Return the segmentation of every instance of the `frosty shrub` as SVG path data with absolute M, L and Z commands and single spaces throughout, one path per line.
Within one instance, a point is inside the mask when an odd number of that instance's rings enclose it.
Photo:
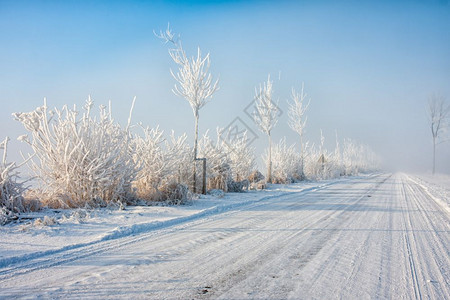
M 9 138 L 7 137 L 4 141 L 0 143 L 0 149 L 2 152 L 2 160 L 0 166 L 0 225 L 3 225 L 16 218 L 18 213 L 23 212 L 27 210 L 27 206 L 22 195 L 26 189 L 24 186 L 24 182 L 19 182 L 18 170 L 19 166 L 14 163 L 7 163 L 7 150 Z
M 39 227 L 50 226 L 58 224 L 58 223 L 56 219 L 57 218 L 45 216 L 41 219 L 41 218 L 36 219 L 33 223 L 34 226 Z
M 199 140 L 199 156 L 207 158 L 207 185 L 207 189 L 220 189 L 226 192 L 228 191 L 228 185 L 232 180 L 232 176 L 231 161 L 229 157 L 226 149 L 223 144 L 219 139 L 216 143 L 208 136 L 208 132 Z M 218 132 L 218 138 L 220 135 L 218 130 Z
M 140 199 L 151 200 L 155 200 L 159 199 L 158 190 L 166 170 L 164 163 L 164 158 L 161 144 L 163 143 L 162 131 L 157 128 L 155 129 L 143 128 L 144 132 L 144 137 L 137 136 L 133 139 L 136 146 L 136 150 L 133 156 L 136 164 L 140 165 L 141 169 L 137 176 L 137 180 L 133 183 L 137 191 L 137 195 Z
M 144 133 L 143 137 L 138 135 L 133 139 L 136 146 L 136 150 L 134 157 L 136 164 L 141 166 L 137 179 L 134 183 L 137 193 L 139 199 L 151 201 L 174 201 L 178 204 L 191 198 L 187 188 L 187 184 L 189 179 L 192 153 L 189 146 L 186 142 L 186 134 L 176 138 L 173 131 L 169 140 L 164 139 L 163 132 L 158 129 L 143 128 Z
M 336 161 L 334 154 L 329 152 L 325 150 L 321 151 L 318 151 L 312 147 L 308 149 L 305 159 L 305 174 L 306 178 L 313 180 L 322 180 L 336 178 L 340 177 L 340 170 L 339 166 Z
M 230 160 L 230 165 L 232 172 L 233 180 L 237 182 L 247 179 L 256 169 L 256 161 L 254 152 L 254 148 L 248 145 L 248 140 L 247 131 L 244 134 L 231 140 L 223 141 L 221 146 L 225 149 Z
M 40 190 L 40 198 L 45 206 L 67 208 L 104 206 L 114 203 L 127 201 L 132 195 L 131 183 L 134 179 L 138 170 L 131 155 L 135 151 L 129 131 L 129 123 L 125 130 L 112 119 L 111 112 L 106 110 L 106 106 L 100 106 L 98 117 L 92 116 L 93 101 L 89 98 L 86 102 L 80 117 L 80 113 L 75 106 L 70 110 L 66 105 L 61 109 L 49 110 L 44 99 L 44 105 L 29 113 L 14 113 L 14 118 L 22 123 L 32 137 L 22 136 L 21 140 L 27 143 L 32 147 L 34 154 L 31 165 L 42 186 Z
M 379 159 L 375 154 L 368 146 L 362 145 L 349 139 L 344 139 L 342 151 L 339 144 L 336 140 L 336 148 L 334 152 L 328 152 L 323 146 L 324 139 L 322 135 L 319 149 L 315 148 L 314 146 L 307 148 L 305 162 L 305 174 L 308 179 L 317 180 L 336 178 L 343 176 L 348 176 L 377 171 L 379 164 Z
M 345 139 L 343 144 L 342 163 L 342 167 L 344 171 L 344 175 L 357 175 L 360 173 L 365 173 L 377 171 L 379 168 L 379 158 L 368 146 L 360 144 L 350 139 Z
M 291 183 L 300 180 L 302 171 L 301 164 L 301 157 L 299 153 L 295 150 L 295 145 L 287 146 L 285 137 L 280 142 L 274 145 L 272 149 L 272 183 Z M 269 152 L 267 149 L 263 158 L 264 162 L 267 163 L 269 158 Z

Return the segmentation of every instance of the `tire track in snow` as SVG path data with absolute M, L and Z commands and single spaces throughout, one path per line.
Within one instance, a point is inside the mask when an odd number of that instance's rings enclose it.
M 343 183 L 346 181 L 336 181 L 305 189 L 301 191 L 285 192 L 269 196 L 263 197 L 257 200 L 220 207 L 215 207 L 199 213 L 195 215 L 159 223 L 152 226 L 149 224 L 148 228 L 142 228 L 142 230 L 125 229 L 121 232 L 113 233 L 97 241 L 75 245 L 68 246 L 61 249 L 51 250 L 41 253 L 36 253 L 21 257 L 5 259 L 7 260 L 0 263 L 4 267 L 0 269 L 0 280 L 3 281 L 21 275 L 35 271 L 53 267 L 85 258 L 104 252 L 125 247 L 155 235 L 163 235 L 169 232 L 173 232 L 191 226 L 205 222 L 207 219 L 222 214 L 226 214 L 237 210 L 262 206 L 268 201 L 273 199 L 290 195 L 299 195 L 324 189 L 338 183 Z
M 425 296 L 429 297 L 433 295 L 437 298 L 450 298 L 450 292 L 446 287 L 450 286 L 448 273 L 450 272 L 446 268 L 450 263 L 450 253 L 448 248 L 449 240 L 442 240 L 446 235 L 438 233 L 443 232 L 442 228 L 437 228 L 438 224 L 448 233 L 449 223 L 447 216 L 438 203 L 437 204 L 424 187 L 418 184 L 408 176 L 403 174 L 404 186 L 412 201 L 409 203 L 410 207 L 414 204 L 417 210 L 416 215 L 418 216 L 414 220 L 420 228 L 430 228 L 429 234 L 422 233 L 420 237 L 416 237 L 417 234 L 413 227 L 410 234 L 416 241 L 414 244 L 417 255 L 417 260 L 420 265 L 421 275 L 423 284 L 422 285 L 426 292 Z M 412 223 L 410 214 L 410 225 Z
M 408 218 L 403 210 L 402 214 L 404 227 L 405 232 L 404 237 L 408 258 L 410 275 L 412 279 L 412 283 L 415 297 L 415 299 L 422 299 L 420 291 L 419 282 L 417 276 L 416 264 L 413 257 L 415 254 L 412 249 L 411 242 L 409 236 L 412 229 L 411 220 L 409 216 Z M 407 206 L 409 212 L 410 209 L 409 198 L 406 193 L 405 183 L 404 180 L 401 180 L 401 189 L 403 198 Z
M 345 236 L 341 234 L 337 238 L 328 248 L 332 249 L 331 252 L 325 260 L 321 262 L 319 268 L 315 270 L 315 275 L 308 280 L 311 282 L 309 289 L 310 294 L 320 295 L 323 288 L 323 278 L 328 276 L 335 268 L 336 258 L 339 257 L 340 246 L 345 244 L 346 242 L 342 240 Z M 340 230 L 341 226 L 349 222 L 354 222 L 353 215 L 348 213 L 350 211 L 359 206 L 361 202 L 367 199 L 368 195 L 372 195 L 376 193 L 385 182 L 390 179 L 392 175 L 390 175 L 383 178 L 365 191 L 362 195 L 359 196 L 356 202 L 347 207 L 343 210 L 339 211 L 338 222 L 330 224 L 336 229 L 331 232 L 338 234 Z M 349 284 L 351 284 L 361 268 L 363 261 L 359 260 L 354 265 L 348 277 Z M 358 259 L 368 251 L 367 244 L 365 244 L 368 240 L 366 239 L 363 243 L 360 249 L 356 249 L 352 253 L 354 259 Z M 330 234 L 324 237 L 323 242 L 331 240 L 332 235 Z
M 314 214 L 320 218 L 312 218 L 312 222 L 308 222 L 306 228 L 299 229 L 291 238 L 289 242 L 272 252 L 270 256 L 263 255 L 260 262 L 255 264 L 257 267 L 240 274 L 239 280 L 234 280 L 232 275 L 228 277 L 228 288 L 224 289 L 219 293 L 210 294 L 214 297 L 219 294 L 221 298 L 244 298 L 249 296 L 242 294 L 234 294 L 233 290 L 238 287 L 233 286 L 242 282 L 255 281 L 254 277 L 262 281 L 252 286 L 254 290 L 260 291 L 268 290 L 267 293 L 275 298 L 286 298 L 298 283 L 294 282 L 289 278 L 283 281 L 283 274 L 277 275 L 280 279 L 275 280 L 275 284 L 281 284 L 278 289 L 267 281 L 260 277 L 259 273 L 263 273 L 265 269 L 271 269 L 274 265 L 288 276 L 292 273 L 299 273 L 312 261 L 325 245 L 331 241 L 333 236 L 339 232 L 337 228 L 351 217 L 347 212 L 358 206 L 363 199 L 367 198 L 367 195 L 375 192 L 389 177 L 386 177 L 376 183 L 372 186 L 357 194 L 356 199 L 354 193 L 344 193 L 345 197 L 338 197 L 338 202 L 333 202 L 327 207 L 323 207 Z M 326 273 L 325 269 L 332 265 L 326 261 L 335 257 L 331 255 L 322 263 L 320 268 L 309 281 L 315 283 L 317 279 Z M 298 245 L 305 233 L 314 233 L 311 239 Z M 324 199 L 332 199 L 335 193 L 332 191 Z M 339 243 L 339 239 L 333 242 L 332 248 Z M 315 232 L 314 228 L 320 226 L 321 230 Z M 315 197 L 321 199 L 320 195 L 313 194 Z M 284 257 L 288 257 L 292 260 L 284 260 Z M 272 290 L 277 292 L 273 294 L 270 294 Z M 302 249 L 300 253 L 295 249 Z M 341 188 L 343 191 L 348 189 Z M 290 274 L 287 269 L 292 271 Z

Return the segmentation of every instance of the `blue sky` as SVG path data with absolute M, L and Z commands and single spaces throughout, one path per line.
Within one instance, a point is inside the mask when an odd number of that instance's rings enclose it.
M 270 73 L 274 81 L 274 95 L 284 113 L 274 131 L 274 141 L 286 136 L 288 143 L 296 143 L 296 136 L 287 125 L 287 101 L 292 86 L 299 89 L 303 81 L 312 100 L 308 113 L 307 138 L 317 144 L 322 128 L 330 148 L 334 146 L 335 130 L 340 136 L 354 139 L 369 145 L 383 157 L 385 166 L 392 170 L 428 171 L 431 167 L 431 142 L 426 113 L 426 100 L 432 92 L 439 92 L 450 101 L 450 4 L 446 1 L 265 1 L 6 1 L 0 1 L 0 126 L 2 135 L 13 138 L 26 132 L 10 115 L 15 111 L 30 111 L 41 104 L 43 97 L 47 97 L 48 105 L 59 107 L 65 104 L 81 106 L 89 94 L 98 105 L 112 101 L 114 118 L 125 124 L 132 98 L 138 96 L 132 121 L 159 127 L 167 132 L 186 133 L 193 138 L 193 115 L 188 103 L 171 92 L 174 81 L 168 69 L 176 67 L 168 56 L 167 49 L 153 34 L 153 30 L 165 29 L 168 23 L 179 34 L 188 53 L 194 54 L 198 46 L 211 56 L 211 73 L 220 79 L 220 89 L 211 102 L 200 111 L 200 132 L 226 126 L 238 116 L 261 137 L 253 143 L 260 153 L 267 143 L 243 110 L 253 100 L 255 86 L 264 81 Z M 438 147 L 438 171 L 450 173 L 450 142 Z M 11 151 L 28 150 L 18 142 L 12 141 Z M 12 160 L 20 157 L 12 153 Z

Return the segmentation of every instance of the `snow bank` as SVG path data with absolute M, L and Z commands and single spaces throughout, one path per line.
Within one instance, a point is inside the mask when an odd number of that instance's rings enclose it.
M 417 184 L 438 204 L 448 213 L 450 214 L 450 175 L 442 174 L 437 174 L 433 175 L 429 174 L 423 174 L 419 175 L 412 175 L 408 178 Z

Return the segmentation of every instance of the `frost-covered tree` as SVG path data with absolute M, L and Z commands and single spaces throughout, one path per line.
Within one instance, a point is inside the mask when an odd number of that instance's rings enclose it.
M 296 92 L 294 88 L 292 88 L 291 98 L 293 103 L 289 103 L 289 109 L 288 113 L 289 119 L 289 124 L 290 128 L 296 132 L 299 136 L 300 140 L 300 153 L 301 167 L 300 174 L 301 178 L 305 177 L 303 168 L 304 162 L 304 148 L 303 137 L 307 120 L 305 113 L 308 108 L 310 103 L 310 98 L 306 104 L 305 99 L 308 95 L 304 91 L 304 85 L 302 82 L 302 88 L 300 93 Z
M 310 179 L 319 180 L 325 179 L 334 178 L 339 176 L 339 172 L 336 164 L 336 160 L 334 154 L 328 152 L 324 145 L 325 143 L 325 137 L 322 130 L 320 130 L 320 143 L 318 148 L 313 145 L 305 150 L 307 153 L 305 160 L 305 176 Z
M 248 142 L 247 132 L 244 132 L 242 135 L 231 140 L 227 141 L 227 145 L 223 145 L 224 148 L 228 149 L 228 155 L 231 161 L 231 167 L 233 175 L 233 179 L 238 182 L 248 178 L 250 174 L 256 170 L 256 161 L 254 153 L 254 148 L 249 146 Z
M 208 52 L 204 57 L 201 53 L 200 48 L 197 49 L 197 55 L 190 58 L 188 58 L 180 40 L 172 32 L 169 26 L 165 32 L 161 32 L 157 36 L 167 42 L 172 43 L 176 48 L 169 48 L 169 53 L 172 59 L 178 66 L 178 72 L 175 74 L 171 69 L 171 74 L 177 82 L 172 91 L 177 95 L 185 98 L 191 106 L 194 115 L 195 123 L 195 133 L 193 155 L 194 162 L 197 159 L 199 111 L 211 99 L 213 95 L 218 89 L 218 80 L 213 80 L 211 73 L 209 73 L 210 63 L 210 57 Z M 195 181 L 195 169 L 194 167 L 194 183 Z
M 433 148 L 433 164 L 432 173 L 435 174 L 436 148 L 437 144 L 443 141 L 443 133 L 447 130 L 449 125 L 450 111 L 450 106 L 447 105 L 443 96 L 434 94 L 429 98 L 428 105 L 428 114 L 430 122 L 430 127 L 432 136 Z
M 350 139 L 344 139 L 343 146 L 342 161 L 344 172 L 344 174 L 348 176 L 353 175 L 357 175 L 360 173 L 364 173 L 376 171 L 379 169 L 379 159 L 377 155 L 366 145 L 364 145 Z
M 291 183 L 301 179 L 300 176 L 300 172 L 302 171 L 300 158 L 300 154 L 295 149 L 295 145 L 288 146 L 284 137 L 280 142 L 274 145 L 272 151 L 272 157 L 273 161 L 272 170 L 272 183 Z M 262 159 L 267 163 L 269 156 L 268 150 Z
M 340 146 L 337 130 L 335 132 L 335 139 L 336 139 L 335 143 L 334 159 L 340 175 L 343 175 L 344 171 L 343 172 L 342 162 L 342 158 Z
M 93 102 L 89 97 L 81 115 L 75 106 L 71 109 L 65 106 L 61 109 L 49 110 L 44 99 L 44 105 L 29 113 L 13 113 L 15 119 L 22 123 L 31 136 L 22 136 L 21 140 L 29 144 L 35 153 L 30 165 L 40 180 L 42 185 L 41 199 L 45 205 L 56 207 L 70 207 L 101 206 L 119 202 L 123 203 L 133 196 L 131 185 L 138 171 L 132 155 L 135 151 L 129 130 L 130 118 L 126 129 L 124 129 L 112 119 L 111 112 L 106 110 L 105 106 L 100 106 L 98 118 L 92 115 Z
M 272 88 L 272 82 L 269 75 L 267 80 L 264 84 L 259 86 L 259 90 L 255 87 L 255 103 L 256 109 L 253 114 L 254 120 L 260 130 L 268 136 L 269 147 L 268 151 L 267 166 L 267 182 L 270 183 L 272 182 L 272 149 L 271 132 L 277 121 L 278 108 L 272 100 L 273 91 Z

